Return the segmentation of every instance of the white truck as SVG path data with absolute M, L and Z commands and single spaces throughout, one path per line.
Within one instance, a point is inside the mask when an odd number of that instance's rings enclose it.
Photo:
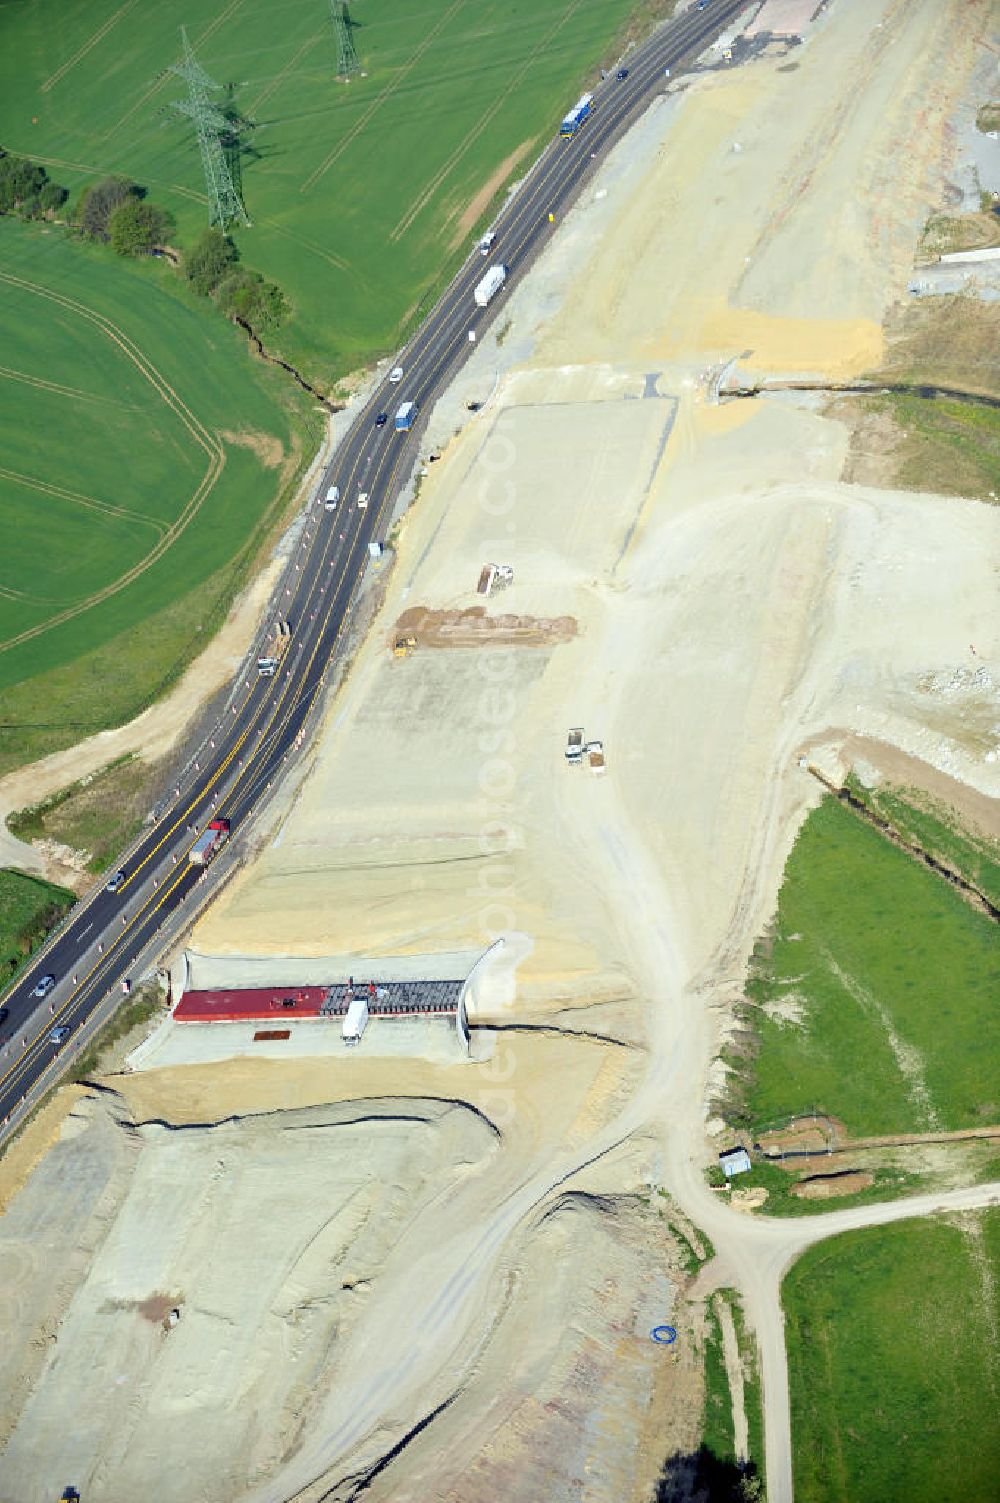
M 565 757 L 568 765 L 582 765 L 585 740 L 583 727 L 576 727 L 569 730 L 567 736 L 567 742 L 565 750 Z
M 353 997 L 349 1003 L 348 1010 L 343 1022 L 342 1033 L 343 1040 L 346 1045 L 352 1046 L 358 1044 L 368 1023 L 369 1015 L 368 1003 L 365 997 Z
M 290 624 L 286 620 L 280 619 L 274 623 L 268 642 L 266 651 L 257 661 L 258 676 L 263 677 L 274 676 L 290 642 L 291 632 Z
M 507 271 L 505 265 L 499 264 L 490 268 L 474 289 L 474 300 L 479 307 L 485 308 L 504 283 L 506 279 Z
M 211 822 L 203 833 L 190 849 L 188 855 L 189 864 L 206 867 L 228 840 L 230 835 L 230 822 L 222 818 L 217 818 Z
M 326 494 L 324 504 L 326 510 L 330 511 L 335 510 L 340 498 L 340 491 L 338 486 L 332 485 L 328 490 Z

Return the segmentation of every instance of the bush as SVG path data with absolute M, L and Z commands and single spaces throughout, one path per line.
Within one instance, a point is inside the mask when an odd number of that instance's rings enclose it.
M 233 264 L 238 260 L 238 252 L 232 241 L 220 229 L 213 227 L 205 231 L 185 258 L 185 275 L 195 291 L 202 296 L 209 296 L 220 284 Z
M 77 224 L 82 233 L 92 239 L 107 240 L 109 236 L 109 222 L 114 212 L 129 199 L 139 199 L 142 195 L 137 185 L 127 178 L 114 176 L 105 178 L 83 191 L 77 213 Z
M 23 218 L 35 218 L 51 212 L 60 207 L 67 197 L 66 190 L 49 181 L 45 169 L 24 158 L 0 152 L 0 214 L 16 212 Z
M 114 209 L 107 220 L 108 239 L 116 253 L 123 256 L 135 256 L 149 253 L 155 246 L 161 243 L 167 226 L 166 214 L 154 206 L 133 196 L 127 198 Z
M 39 196 L 40 207 L 43 213 L 50 214 L 54 213 L 60 209 L 68 198 L 68 189 L 51 181 L 46 181 L 42 187 Z
M 288 311 L 287 302 L 280 288 L 275 284 L 264 280 L 259 272 L 243 269 L 228 276 L 218 289 L 218 303 L 229 318 L 243 320 L 257 332 L 278 326 Z

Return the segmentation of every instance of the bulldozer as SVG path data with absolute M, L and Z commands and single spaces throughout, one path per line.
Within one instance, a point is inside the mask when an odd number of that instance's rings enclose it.
M 416 649 L 417 645 L 417 639 L 412 635 L 408 635 L 397 638 L 393 646 L 393 657 L 399 659 L 406 658 L 412 654 Z

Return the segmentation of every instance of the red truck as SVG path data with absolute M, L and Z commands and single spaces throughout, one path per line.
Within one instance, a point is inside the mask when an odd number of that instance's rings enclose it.
M 219 818 L 212 821 L 207 828 L 190 849 L 188 859 L 191 864 L 206 866 L 215 856 L 228 839 L 230 834 L 230 821 Z

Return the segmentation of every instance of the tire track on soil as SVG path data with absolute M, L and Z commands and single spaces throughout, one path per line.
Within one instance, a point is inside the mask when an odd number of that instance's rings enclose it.
M 188 527 L 219 479 L 226 461 L 225 450 L 220 440 L 205 427 L 144 353 L 118 325 L 75 299 L 7 272 L 0 270 L 0 282 L 34 293 L 89 322 L 116 345 L 134 365 L 187 430 L 195 443 L 208 457 L 208 466 L 200 482 L 180 513 L 146 557 L 113 581 L 74 606 L 68 607 L 47 621 L 24 631 L 0 644 L 0 652 L 5 652 L 58 626 L 112 597 L 140 577 L 160 559 Z

